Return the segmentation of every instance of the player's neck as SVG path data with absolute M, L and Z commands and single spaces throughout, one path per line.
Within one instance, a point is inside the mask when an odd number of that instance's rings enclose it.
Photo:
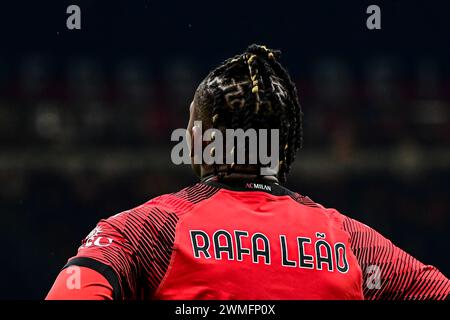
M 260 168 L 253 166 L 236 166 L 231 169 L 227 166 L 221 167 L 219 166 L 216 171 L 212 168 L 202 168 L 201 175 L 201 180 L 204 181 L 217 178 L 221 180 L 263 180 L 269 182 L 273 182 L 278 183 L 278 178 L 274 175 L 270 175 L 264 176 L 260 175 Z

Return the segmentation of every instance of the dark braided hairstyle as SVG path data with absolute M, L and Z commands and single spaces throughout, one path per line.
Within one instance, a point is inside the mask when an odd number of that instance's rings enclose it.
M 303 139 L 302 126 L 302 113 L 297 94 L 296 88 L 287 71 L 279 62 L 281 52 L 277 50 L 272 50 L 260 45 L 253 44 L 249 46 L 245 52 L 227 60 L 208 75 L 199 86 L 196 93 L 196 98 L 199 115 L 204 127 L 222 130 L 227 129 L 279 129 L 279 153 L 280 159 L 278 177 L 281 182 L 285 182 L 297 152 L 301 148 Z

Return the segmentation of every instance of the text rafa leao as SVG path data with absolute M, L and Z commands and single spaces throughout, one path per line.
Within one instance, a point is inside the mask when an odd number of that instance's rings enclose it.
M 349 265 L 347 257 L 347 249 L 345 244 L 341 242 L 330 243 L 326 238 L 326 233 L 316 232 L 313 238 L 301 236 L 296 237 L 296 255 L 288 256 L 289 251 L 287 237 L 284 235 L 279 235 L 279 240 L 275 243 L 270 243 L 269 238 L 262 233 L 257 232 L 250 235 L 248 231 L 236 230 L 230 232 L 220 229 L 211 234 L 202 230 L 190 230 L 190 236 L 194 258 L 199 259 L 231 260 L 242 261 L 248 259 L 255 264 L 262 263 L 269 265 L 274 263 L 271 254 L 271 247 L 276 245 L 280 247 L 277 251 L 281 253 L 281 259 L 276 263 L 280 263 L 283 267 L 295 267 L 308 269 L 325 270 L 332 272 L 337 271 L 341 273 L 347 273 L 349 269 Z M 246 237 L 249 245 L 244 246 L 243 241 Z

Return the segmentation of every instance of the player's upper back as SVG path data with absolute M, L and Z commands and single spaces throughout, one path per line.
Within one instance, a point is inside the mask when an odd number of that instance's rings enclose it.
M 99 262 L 102 268 L 111 270 L 116 298 L 177 299 L 322 299 L 405 298 L 420 295 L 437 298 L 445 297 L 450 289 L 449 281 L 433 267 L 424 265 L 399 249 L 372 229 L 331 209 L 327 209 L 302 196 L 274 183 L 259 181 L 239 181 L 223 183 L 214 180 L 196 184 L 179 192 L 158 197 L 136 208 L 101 221 L 96 228 L 83 242 L 77 256 L 67 263 L 97 268 L 95 263 Z M 380 274 L 380 286 L 369 284 L 367 270 Z M 423 286 L 416 290 L 415 283 L 426 282 L 428 286 Z M 430 289 L 438 285 L 440 290 Z
M 213 181 L 198 185 L 184 191 L 186 200 L 193 202 L 204 199 L 183 212 L 179 212 L 170 265 L 162 282 L 155 291 L 155 298 L 164 299 L 344 299 L 355 299 L 362 298 L 361 282 L 361 271 L 349 245 L 349 235 L 342 228 L 342 222 L 339 218 L 306 198 L 293 193 L 277 184 L 263 182 L 245 181 L 224 184 Z M 174 201 L 170 198 L 160 200 L 159 206 L 164 207 L 165 200 Z M 177 205 L 166 209 L 177 211 Z

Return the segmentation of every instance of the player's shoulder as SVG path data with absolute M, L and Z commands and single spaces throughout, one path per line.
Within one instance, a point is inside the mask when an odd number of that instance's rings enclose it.
M 330 207 L 326 207 L 326 206 L 311 199 L 310 197 L 299 194 L 300 193 L 293 192 L 291 196 L 294 200 L 300 204 L 308 207 L 317 214 L 325 217 L 345 229 L 349 224 L 356 223 L 360 223 L 345 214 L 342 213 L 338 210 L 334 208 Z
M 188 186 L 178 191 L 171 193 L 162 195 L 152 199 L 145 203 L 144 206 L 151 207 L 157 207 L 166 210 L 172 211 L 178 215 L 182 215 L 191 210 L 197 205 L 215 195 L 220 189 L 211 185 L 200 182 Z
M 317 209 L 320 213 L 324 215 L 329 219 L 333 221 L 342 229 L 346 232 L 350 234 L 363 233 L 369 233 L 371 234 L 375 232 L 371 227 L 360 221 L 334 208 L 324 206 L 311 200 L 310 198 L 306 197 L 307 199 L 302 201 L 308 205 Z
M 111 224 L 122 227 L 128 224 L 138 225 L 152 223 L 150 224 L 175 223 L 184 214 L 192 210 L 197 205 L 213 196 L 219 189 L 202 183 L 198 183 L 188 186 L 178 191 L 171 193 L 161 195 L 151 199 L 142 204 L 128 210 L 123 211 L 105 219 Z

